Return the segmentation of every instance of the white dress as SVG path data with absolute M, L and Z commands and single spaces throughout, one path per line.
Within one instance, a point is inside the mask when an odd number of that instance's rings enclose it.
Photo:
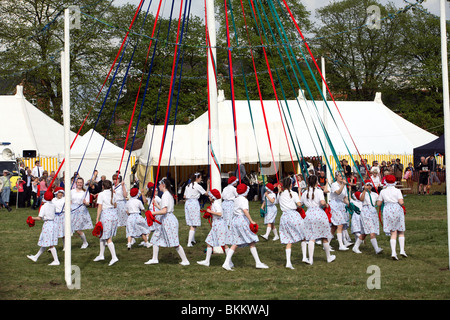
M 54 220 L 55 224 L 55 228 L 57 229 L 57 234 L 58 238 L 63 238 L 65 233 L 65 213 L 64 211 L 65 197 L 60 198 L 62 199 L 54 198 L 53 197 L 52 202 L 55 206 L 55 216 Z
M 234 200 L 238 195 L 236 189 L 236 187 L 230 184 L 223 189 L 222 194 L 222 200 L 223 218 L 227 223 L 228 227 L 230 225 L 231 219 L 233 216 L 234 204 Z
M 286 190 L 284 190 L 279 196 L 278 200 L 282 214 L 280 220 L 279 231 L 280 237 L 280 241 L 282 244 L 295 243 L 306 239 L 306 234 L 304 228 L 304 222 L 300 214 L 296 211 L 297 207 L 297 203 L 301 202 L 297 192 Z
M 245 217 L 244 210 L 249 210 L 249 204 L 247 199 L 244 196 L 240 195 L 234 200 L 234 205 L 233 216 L 230 225 L 230 229 L 232 236 L 232 245 L 236 245 L 240 247 L 248 246 L 249 244 L 254 243 L 259 241 L 257 235 L 251 231 L 250 226 L 250 222 L 246 216 Z
M 57 229 L 55 226 L 54 217 L 55 219 L 55 205 L 51 202 L 45 202 L 41 207 L 39 213 L 39 217 L 41 217 L 44 222 L 40 236 L 38 242 L 38 246 L 43 247 L 47 247 L 56 246 L 58 242 Z
M 384 205 L 382 212 L 383 214 L 383 230 L 386 234 L 390 234 L 391 231 L 405 231 L 405 222 L 404 213 L 402 208 L 398 202 L 398 200 L 403 198 L 401 191 L 393 186 L 389 186 L 381 191 L 376 201 L 383 201 Z
M 366 192 L 362 205 L 360 218 L 361 228 L 361 233 L 366 235 L 372 233 L 379 234 L 379 220 L 376 208 L 374 207 L 376 203 L 377 197 L 378 199 L 378 194 L 374 192 L 371 192 L 370 195 Z
M 348 226 L 349 219 L 349 215 L 346 209 L 346 205 L 344 201 L 348 194 L 347 186 L 345 186 L 340 194 L 336 194 L 336 191 L 340 189 L 341 186 L 337 181 L 331 184 L 330 196 L 330 200 L 329 204 L 331 209 L 331 223 L 336 226 L 341 225 Z
M 78 189 L 71 189 L 71 220 L 72 232 L 76 231 L 89 229 L 93 229 L 93 225 L 91 217 L 89 212 L 87 208 L 82 201 L 87 200 L 85 201 L 89 202 L 90 198 L 88 191 L 78 191 Z
M 275 193 L 274 193 L 269 190 L 268 193 L 267 199 L 266 200 L 266 195 L 264 194 L 263 200 L 265 203 L 266 212 L 264 218 L 264 224 L 275 223 L 275 221 L 277 214 L 277 207 L 276 205 L 278 201 L 277 202 L 277 197 Z M 276 200 L 272 204 L 268 199 Z
M 200 207 L 199 200 L 200 196 L 206 193 L 206 192 L 202 186 L 196 182 L 193 183 L 186 186 L 184 195 L 186 200 L 185 205 L 185 213 L 186 225 L 191 226 L 201 226 Z
M 162 247 L 179 247 L 179 223 L 176 217 L 173 212 L 174 210 L 174 200 L 172 196 L 169 191 L 165 191 L 162 196 L 160 205 L 161 209 L 167 208 L 167 213 L 163 215 L 156 215 L 155 218 L 162 223 L 153 233 L 151 240 L 150 239 L 151 244 Z
M 226 246 L 226 244 L 230 244 L 231 240 L 231 236 L 228 227 L 227 223 L 223 217 L 223 216 L 212 215 L 212 224 L 210 232 L 206 238 L 205 242 L 212 247 Z M 214 212 L 222 212 L 221 206 L 216 200 L 211 206 L 211 210 Z
M 117 203 L 118 226 L 126 226 L 128 216 L 126 212 L 126 205 L 127 201 L 124 195 L 123 191 L 122 184 L 126 187 L 123 183 L 123 182 L 116 185 L 118 186 L 113 186 Z
M 111 189 L 106 189 L 99 193 L 97 199 L 97 205 L 102 205 L 102 210 L 100 216 L 100 220 L 98 220 L 102 223 L 103 229 L 103 233 L 100 239 L 102 240 L 106 240 L 115 236 L 117 232 L 118 222 L 117 209 L 113 207 L 116 202 L 114 193 L 111 197 Z
M 126 208 L 129 215 L 127 220 L 126 227 L 126 237 L 133 237 L 137 238 L 150 233 L 150 228 L 145 220 L 141 214 L 142 210 L 145 210 L 143 204 L 140 200 L 134 197 L 127 201 Z
M 329 238 L 331 235 L 331 230 L 329 221 L 326 213 L 321 207 L 320 200 L 324 200 L 324 196 L 323 191 L 319 188 L 312 189 L 308 187 L 308 190 L 302 194 L 301 202 L 308 208 L 305 214 L 304 225 L 305 230 L 306 234 L 306 240 L 313 240 L 325 238 Z M 311 198 L 314 191 L 314 199 Z

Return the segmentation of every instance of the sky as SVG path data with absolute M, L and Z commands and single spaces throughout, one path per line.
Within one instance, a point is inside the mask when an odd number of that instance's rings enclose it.
M 306 9 L 311 12 L 311 19 L 314 20 L 315 16 L 315 10 L 319 8 L 323 7 L 327 5 L 332 1 L 328 0 L 302 0 L 301 2 L 305 5 Z M 431 13 L 440 16 L 440 0 L 427 0 L 421 5 Z M 192 13 L 199 16 L 204 17 L 203 0 L 194 0 L 191 9 Z M 415 0 L 407 0 L 407 2 L 403 0 L 378 0 L 382 4 L 386 4 L 390 2 L 394 4 L 396 8 L 401 8 L 405 7 L 408 3 L 415 3 Z M 115 5 L 119 5 L 127 3 L 134 4 L 137 6 L 140 2 L 140 0 L 115 0 L 114 3 Z M 166 0 L 167 4 L 164 12 L 168 16 L 170 12 L 170 0 Z M 447 19 L 450 19 L 450 1 L 446 5 L 446 15 Z M 181 0 L 175 0 L 175 7 L 179 8 L 179 4 Z M 154 4 L 152 4 L 152 8 L 154 8 L 155 14 L 157 6 Z M 198 3 L 202 5 L 195 6 L 194 3 Z M 145 9 L 146 7 L 145 3 L 144 5 Z

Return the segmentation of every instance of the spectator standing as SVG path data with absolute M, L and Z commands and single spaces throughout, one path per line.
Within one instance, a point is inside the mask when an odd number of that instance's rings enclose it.
M 401 164 L 400 159 L 397 158 L 393 166 L 394 170 L 393 169 L 394 175 L 395 177 L 397 182 L 401 182 L 403 176 L 403 172 L 404 168 L 403 164 Z
M 427 183 L 431 186 L 436 179 L 437 182 L 439 186 L 441 184 L 441 182 L 437 175 L 437 171 L 438 165 L 435 157 L 434 154 L 431 154 L 428 161 L 430 173 L 429 178 L 429 183 Z
M 26 170 L 26 174 L 24 178 L 25 183 L 24 188 L 24 198 L 26 208 L 31 206 L 31 200 L 32 184 L 33 176 L 32 178 L 32 173 L 31 169 L 27 168 Z
M 32 176 L 35 177 L 39 178 L 42 177 L 44 171 L 42 167 L 40 165 L 40 161 L 38 160 L 36 161 L 35 162 L 35 166 L 32 170 Z
M 7 205 L 9 205 L 10 196 L 11 188 L 11 184 L 10 179 L 12 175 L 12 173 L 5 169 L 4 171 L 3 169 L 3 176 L 0 178 L 2 182 L 2 190 L 1 195 L 3 203 L 4 203 Z
M 414 168 L 412 162 L 408 163 L 408 167 L 405 170 L 404 179 L 406 180 L 407 184 L 407 188 L 409 189 L 409 193 L 412 193 L 413 185 L 413 177 L 415 169 Z
M 422 156 L 419 163 L 416 168 L 416 169 L 419 173 L 419 177 L 418 194 L 420 195 L 424 195 L 425 193 L 425 188 L 429 189 L 428 188 L 429 178 L 429 170 L 428 161 L 429 157 L 425 158 L 426 157 Z

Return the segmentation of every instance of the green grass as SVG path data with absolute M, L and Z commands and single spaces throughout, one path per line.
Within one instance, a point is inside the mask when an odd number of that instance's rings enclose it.
M 379 246 L 385 249 L 381 255 L 375 255 L 369 240 L 360 248 L 364 253 L 357 255 L 350 250 L 345 252 L 335 251 L 337 258 L 333 263 L 327 264 L 322 246 L 316 246 L 314 265 L 310 266 L 301 263 L 301 248 L 299 243 L 293 246 L 292 261 L 296 270 L 285 269 L 285 247 L 278 242 L 260 240 L 257 244 L 259 256 L 270 268 L 263 270 L 256 269 L 248 248 L 239 248 L 233 257 L 235 272 L 228 272 L 221 268 L 225 255 L 213 254 L 210 268 L 199 265 L 195 262 L 204 259 L 205 239 L 211 227 L 204 218 L 196 236 L 197 244 L 191 248 L 186 247 L 188 228 L 185 223 L 183 204 L 176 205 L 175 213 L 180 223 L 180 241 L 192 265 L 184 267 L 178 264 L 180 259 L 174 248 L 160 248 L 158 265 L 143 265 L 152 255 L 152 250 L 135 245 L 131 251 L 126 250 L 125 228 L 120 227 L 114 241 L 119 262 L 109 268 L 110 253 L 106 248 L 104 262 L 92 262 L 99 252 L 99 241 L 87 230 L 89 248 L 80 250 L 81 240 L 76 236 L 72 237 L 72 263 L 81 269 L 81 290 L 68 290 L 64 280 L 64 255 L 61 242 L 57 248 L 61 266 L 47 266 L 52 260 L 51 253 L 44 253 L 36 263 L 26 258 L 27 254 L 35 254 L 39 248 L 37 243 L 43 222 L 37 222 L 35 227 L 29 228 L 25 221 L 27 216 L 38 214 L 30 209 L 14 209 L 10 214 L 5 210 L 0 210 L 0 299 L 51 300 L 138 300 L 142 299 L 163 300 L 295 300 L 299 299 L 326 300 L 334 299 L 351 300 L 355 299 L 400 300 L 422 299 L 427 300 L 444 300 L 450 298 L 450 281 L 445 196 L 427 196 L 407 195 L 405 199 L 407 212 L 406 219 L 406 251 L 409 257 L 394 261 L 390 259 L 389 238 L 383 234 L 378 237 Z M 367 268 L 373 264 L 380 268 L 381 289 L 367 289 L 367 280 L 371 274 L 367 273 Z M 251 215 L 260 227 L 260 233 L 266 232 L 263 220 L 259 215 L 259 203 L 250 202 Z M 95 222 L 95 210 L 91 208 L 91 214 Z M 337 242 L 333 239 L 332 246 L 337 249 Z M 277 227 L 281 214 L 280 210 L 277 217 Z

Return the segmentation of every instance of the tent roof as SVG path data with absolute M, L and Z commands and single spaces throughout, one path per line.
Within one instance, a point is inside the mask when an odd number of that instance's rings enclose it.
M 24 98 L 22 86 L 17 86 L 17 93 L 14 95 L 0 96 L 0 112 L 2 119 L 2 124 L 0 127 L 0 136 L 3 142 L 11 142 L 10 148 L 15 152 L 17 158 L 23 156 L 23 150 L 36 150 L 38 156 L 43 156 L 56 157 L 59 151 L 64 149 L 64 126 L 60 124 L 35 107 Z M 75 138 L 75 133 L 71 132 L 71 139 Z
M 431 155 L 429 154 L 436 153 L 445 154 L 445 139 L 444 135 L 441 135 L 440 137 L 428 143 L 418 147 L 414 148 L 414 154 L 427 155 Z
M 325 143 L 321 119 L 325 107 L 327 118 L 327 131 L 334 149 L 339 154 L 357 153 L 356 146 L 361 154 L 412 154 L 415 147 L 434 140 L 436 136 L 422 129 L 399 116 L 386 107 L 378 96 L 374 101 L 337 101 L 338 111 L 333 102 L 328 102 L 328 109 L 322 101 L 316 102 L 299 99 L 286 101 L 266 100 L 262 103 L 258 100 L 240 100 L 235 102 L 239 156 L 242 163 L 268 162 L 272 162 L 272 154 L 275 161 L 296 161 L 298 157 L 315 156 L 323 154 L 321 143 Z M 208 163 L 207 135 L 208 131 L 208 116 L 207 111 L 188 125 L 176 125 L 171 160 L 178 165 L 204 165 Z M 220 151 L 221 163 L 236 163 L 236 152 L 233 121 L 232 101 L 226 100 L 219 94 L 218 107 Z M 163 126 L 155 126 L 149 165 L 154 165 L 158 163 Z M 148 152 L 154 126 L 148 125 L 147 134 L 140 157 L 140 163 L 147 164 Z M 168 165 L 173 128 L 172 124 L 168 129 L 161 165 Z M 266 119 L 272 147 L 271 151 L 265 123 Z M 253 117 L 255 132 L 252 127 L 251 116 Z M 262 110 L 264 105 L 265 119 Z

